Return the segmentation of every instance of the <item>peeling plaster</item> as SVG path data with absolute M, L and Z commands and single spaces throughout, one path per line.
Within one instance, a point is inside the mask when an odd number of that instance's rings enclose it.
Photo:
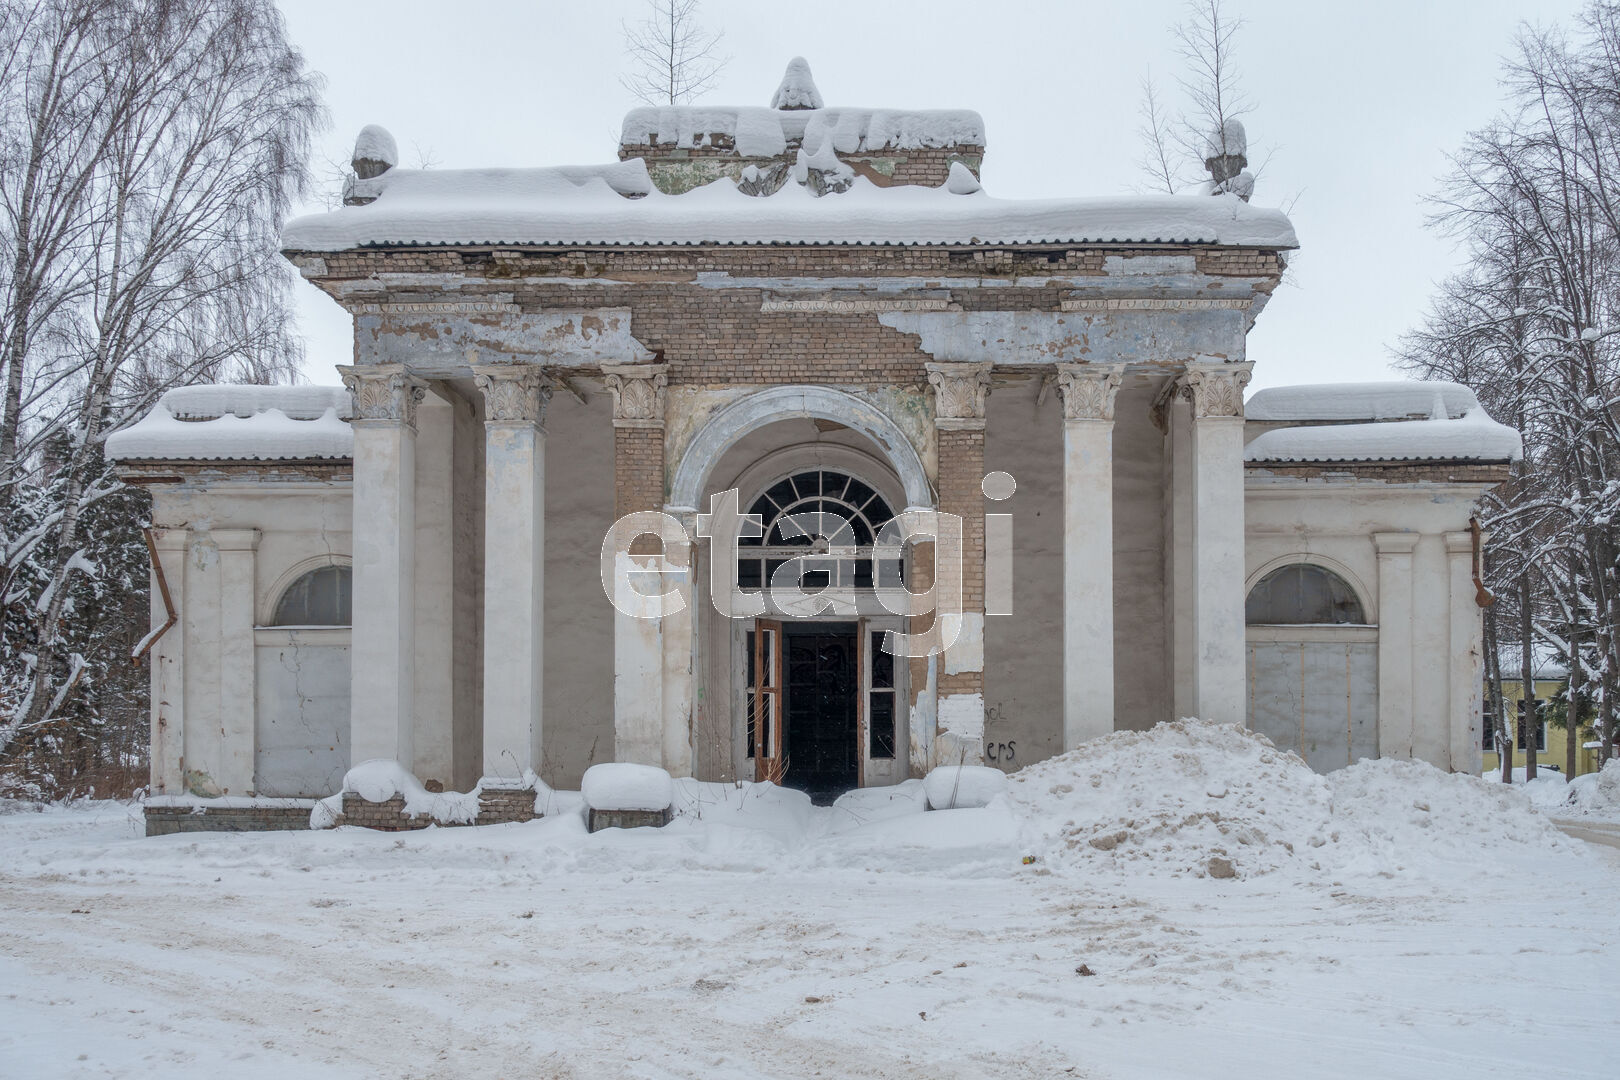
M 951 362 L 991 362 L 1000 365 L 1068 362 L 1162 364 L 1189 360 L 1206 354 L 1236 361 L 1243 358 L 1247 315 L 1244 311 L 1219 308 L 1192 311 L 1132 310 L 1057 313 L 996 311 L 948 312 L 886 312 L 876 317 L 884 325 L 919 338 L 921 350 L 937 360 Z
M 413 373 L 433 377 L 455 377 L 468 375 L 470 352 L 479 363 L 536 362 L 569 367 L 594 367 L 604 363 L 620 363 L 650 360 L 654 354 L 631 335 L 631 310 L 601 308 L 564 312 L 493 312 L 486 314 L 405 310 L 359 311 L 354 318 L 358 365 L 407 363 Z
M 945 652 L 945 673 L 954 675 L 966 672 L 981 672 L 984 667 L 984 615 L 969 611 L 960 617 L 960 630 L 955 641 Z

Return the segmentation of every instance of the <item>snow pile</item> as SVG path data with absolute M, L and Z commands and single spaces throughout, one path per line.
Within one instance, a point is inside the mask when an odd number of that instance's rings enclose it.
M 351 157 L 353 162 L 374 164 L 382 167 L 382 171 L 397 165 L 399 158 L 396 142 L 391 133 L 380 125 L 369 124 L 362 128 L 356 140 Z
M 299 386 L 202 385 L 168 390 L 146 416 L 130 427 L 107 438 L 106 455 L 113 460 L 241 460 L 344 459 L 352 456 L 352 432 L 346 420 L 351 411 L 350 396 L 342 387 Z
M 316 804 L 311 815 L 311 829 L 329 828 L 342 809 L 342 795 L 352 793 L 369 802 L 381 803 L 397 795 L 403 797 L 405 814 L 412 816 L 427 816 L 438 822 L 448 824 L 469 824 L 476 820 L 479 808 L 479 789 L 475 787 L 471 792 L 429 792 L 414 775 L 395 761 L 388 759 L 370 759 L 355 766 L 346 773 L 339 793 Z
M 1440 862 L 1489 863 L 1511 850 L 1562 848 L 1571 844 L 1544 816 L 1535 811 L 1523 790 L 1462 773 L 1447 773 L 1417 760 L 1369 759 L 1326 776 L 1333 797 L 1333 826 L 1337 839 L 1331 853 L 1340 872 L 1390 874 Z
M 1436 417 L 1437 402 L 1447 418 L 1459 418 L 1480 404 L 1471 388 L 1458 383 L 1403 380 L 1295 385 L 1270 388 L 1259 391 L 1250 397 L 1245 407 L 1246 419 L 1258 421 L 1384 421 Z
M 1249 877 L 1283 870 L 1328 881 L 1343 875 L 1390 875 L 1444 861 L 1489 863 L 1507 849 L 1555 849 L 1569 844 L 1519 791 L 1413 761 L 1368 760 L 1321 777 L 1297 757 L 1244 728 L 1185 719 L 1143 732 L 1116 732 L 1012 775 L 1008 798 L 1024 814 L 1027 848 L 1059 872 L 1114 875 Z
M 1553 812 L 1558 813 L 1599 816 L 1609 819 L 1620 820 L 1620 758 L 1608 761 L 1600 772 L 1580 776 L 1568 783 L 1566 797 Z
M 1008 785 L 1006 774 L 995 768 L 983 766 L 941 766 L 931 770 L 924 780 L 924 787 L 929 808 L 935 810 L 984 807 L 994 799 L 1006 793 Z
M 1247 876 L 1274 871 L 1330 842 L 1331 799 L 1327 783 L 1295 756 L 1238 727 L 1184 719 L 1143 732 L 1115 732 L 1011 775 L 1009 798 L 1026 815 L 1032 846 L 1052 868 L 1081 873 Z
M 610 762 L 591 766 L 583 775 L 581 791 L 586 805 L 595 810 L 628 811 L 658 811 L 668 809 L 674 801 L 674 785 L 669 773 L 660 767 L 624 762 Z
M 1283 428 L 1262 433 L 1247 445 L 1244 460 L 1254 462 L 1432 460 L 1517 461 L 1522 458 L 1522 439 L 1517 431 L 1492 419 L 1481 406 L 1472 407 L 1459 419 L 1437 419 Z
M 1294 231 L 1283 212 L 1253 207 L 1235 197 L 1149 196 L 1079 199 L 997 199 L 985 193 L 955 194 L 950 183 L 937 188 L 909 185 L 880 188 L 861 176 L 835 198 L 821 198 L 801 184 L 786 184 L 773 194 L 746 194 L 732 179 L 721 179 L 676 196 L 655 190 L 641 159 L 580 169 L 391 170 L 376 179 L 357 183 L 356 194 L 375 195 L 371 202 L 295 219 L 284 227 L 281 244 L 289 251 L 338 251 L 373 245 L 492 243 L 654 245 L 786 243 L 890 245 L 1036 243 L 1198 243 L 1285 249 L 1298 246 Z M 821 147 L 806 140 L 804 150 L 812 156 Z

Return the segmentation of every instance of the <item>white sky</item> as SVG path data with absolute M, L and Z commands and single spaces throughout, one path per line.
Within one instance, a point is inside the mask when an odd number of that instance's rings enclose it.
M 1246 121 L 1253 150 L 1273 152 L 1253 199 L 1257 204 L 1289 206 L 1300 238 L 1291 279 L 1275 296 L 1248 340 L 1255 387 L 1388 377 L 1388 348 L 1422 316 L 1432 288 L 1458 261 L 1452 242 L 1424 228 L 1425 205 L 1452 149 L 1500 108 L 1499 65 L 1521 18 L 1566 22 L 1581 0 L 1368 0 L 1352 6 L 1281 0 L 1228 0 L 1229 11 L 1246 19 L 1237 44 L 1242 83 L 1255 107 Z M 1181 15 L 1180 0 L 974 2 L 970 0 L 825 0 L 799 5 L 760 4 L 755 0 L 705 0 L 701 17 L 723 32 L 731 61 L 704 104 L 766 104 L 791 56 L 805 55 L 828 105 L 977 109 L 986 122 L 985 186 L 997 197 L 1116 195 L 1139 188 L 1138 81 L 1150 70 L 1167 90 L 1179 68 L 1168 29 Z M 325 74 L 333 126 L 324 139 L 324 156 L 344 162 L 361 126 L 380 122 L 396 136 L 406 166 L 427 151 L 441 168 L 575 164 L 614 160 L 621 116 L 635 103 L 617 80 L 624 67 L 621 21 L 642 15 L 644 0 L 455 0 L 279 0 L 311 67 Z M 350 361 L 349 317 L 313 287 L 297 285 L 311 381 L 336 382 L 331 365 Z

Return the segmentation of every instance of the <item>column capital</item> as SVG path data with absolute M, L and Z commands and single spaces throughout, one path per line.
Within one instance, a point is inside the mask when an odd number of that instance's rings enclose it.
M 380 425 L 399 425 L 414 429 L 416 407 L 425 397 L 427 383 L 409 374 L 403 363 L 378 365 L 348 366 L 340 365 L 337 369 L 353 400 L 353 417 L 350 424 L 357 426 Z
M 615 427 L 650 428 L 661 428 L 664 424 L 668 363 L 651 364 L 603 364 L 601 369 L 613 399 L 613 423 Z
M 1065 421 L 1095 421 L 1111 423 L 1114 419 L 1115 398 L 1122 381 L 1123 365 L 1099 365 L 1079 363 L 1059 363 L 1057 367 L 1057 383 L 1063 403 Z
M 1181 391 L 1193 405 L 1194 420 L 1231 418 L 1240 419 L 1244 417 L 1243 390 L 1251 378 L 1252 362 L 1194 361 L 1187 364 L 1185 373 L 1181 378 Z
M 1376 532 L 1371 535 L 1378 555 L 1410 555 L 1414 550 L 1420 537 L 1418 533 L 1408 532 Z
M 553 390 L 552 383 L 539 366 L 531 364 L 501 364 L 497 365 L 474 365 L 473 370 L 475 383 L 484 396 L 486 411 L 485 426 L 532 426 L 544 430 L 545 412 Z
M 1442 534 L 1448 553 L 1453 555 L 1466 554 L 1472 556 L 1474 544 L 1474 534 L 1470 531 L 1446 532 Z M 1486 537 L 1482 532 L 1480 539 L 1482 547 Z
M 936 427 L 942 430 L 983 430 L 985 425 L 985 402 L 990 389 L 991 362 L 929 362 L 925 364 L 929 383 L 935 387 L 935 411 Z

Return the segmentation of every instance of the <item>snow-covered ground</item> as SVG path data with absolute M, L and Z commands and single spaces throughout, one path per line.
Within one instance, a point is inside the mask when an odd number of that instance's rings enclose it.
M 1620 1014 L 1620 935 L 1612 916 L 1620 852 L 1563 837 L 1521 792 L 1407 763 L 1367 762 L 1324 778 L 1237 730 L 1181 722 L 1145 735 L 1118 734 L 1023 771 L 987 808 L 924 812 L 920 781 L 821 808 L 778 788 L 677 784 L 678 819 L 666 829 L 586 834 L 574 799 L 550 818 L 523 825 L 386 834 L 357 830 L 141 837 L 139 809 L 112 803 L 0 815 L 0 1075 L 23 1077 L 709 1077 L 1613 1077 L 1615 1016 Z

